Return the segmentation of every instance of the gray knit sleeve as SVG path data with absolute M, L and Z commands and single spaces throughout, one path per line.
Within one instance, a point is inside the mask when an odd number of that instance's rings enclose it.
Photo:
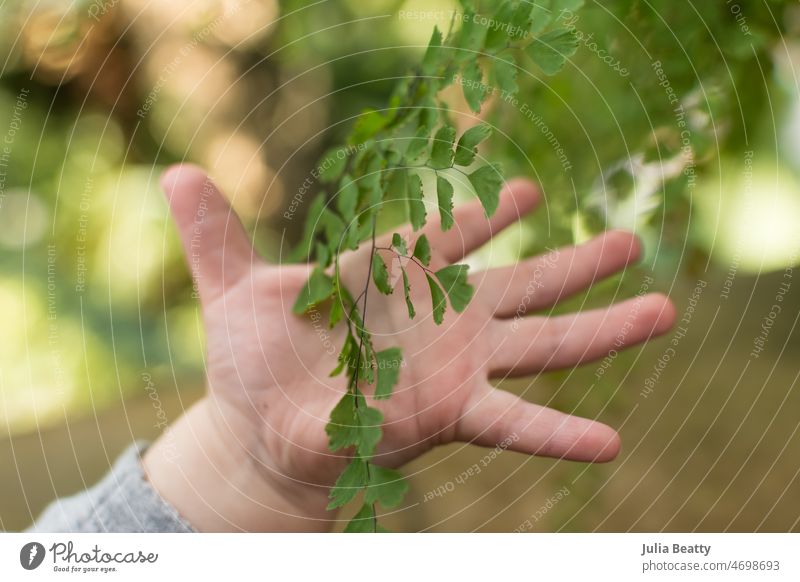
M 160 532 L 175 533 L 192 532 L 193 528 L 179 516 L 176 510 L 161 497 L 146 480 L 140 459 L 148 444 L 137 441 L 123 453 L 99 483 L 85 491 L 70 497 L 58 499 L 51 503 L 27 531 L 34 532 Z

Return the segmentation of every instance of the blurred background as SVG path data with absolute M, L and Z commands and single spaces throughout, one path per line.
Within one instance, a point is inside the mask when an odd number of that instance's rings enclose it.
M 532 175 L 542 186 L 546 201 L 540 211 L 472 259 L 474 266 L 504 264 L 557 245 L 579 242 L 605 228 L 632 228 L 645 240 L 648 255 L 639 266 L 558 308 L 584 309 L 634 295 L 652 278 L 651 288 L 671 294 L 681 320 L 671 336 L 583 368 L 503 384 L 524 397 L 621 427 L 624 451 L 616 462 L 592 467 L 452 444 L 408 466 L 412 494 L 385 524 L 398 531 L 783 531 L 800 529 L 800 455 L 798 373 L 800 285 L 792 269 L 800 260 L 800 108 L 796 63 L 800 62 L 800 7 L 793 2 L 760 0 L 649 2 L 645 0 L 587 0 L 581 11 L 561 15 L 580 37 L 579 52 L 556 77 L 544 77 L 532 67 L 519 72 L 517 102 L 491 101 L 484 115 L 498 128 L 486 154 L 514 173 Z M 166 164 L 187 159 L 205 166 L 229 197 L 264 257 L 278 261 L 282 243 L 298 241 L 301 222 L 283 216 L 320 154 L 343 138 L 354 116 L 367 107 L 383 107 L 394 84 L 420 58 L 435 23 L 445 30 L 458 3 L 453 0 L 176 0 L 0 1 L 0 476 L 0 530 L 25 528 L 49 501 L 92 485 L 132 439 L 153 439 L 203 392 L 203 339 L 190 277 L 156 180 Z M 445 97 L 453 110 L 467 111 L 456 92 Z M 553 6 L 576 6 L 582 2 L 557 0 Z

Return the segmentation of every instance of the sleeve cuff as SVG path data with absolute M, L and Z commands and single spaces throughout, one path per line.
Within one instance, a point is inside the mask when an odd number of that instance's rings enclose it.
M 184 533 L 194 532 L 193 528 L 179 516 L 178 512 L 158 494 L 146 479 L 141 463 L 141 457 L 149 444 L 138 440 L 120 456 L 112 468 L 99 483 L 89 489 L 74 496 L 58 499 L 49 505 L 28 531 L 35 532 L 71 532 L 78 533 L 101 532 L 126 532 L 143 533 L 147 532 Z

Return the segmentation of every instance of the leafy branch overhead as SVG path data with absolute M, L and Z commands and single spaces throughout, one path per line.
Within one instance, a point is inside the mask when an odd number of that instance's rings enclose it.
M 444 322 L 448 304 L 456 314 L 466 309 L 475 291 L 469 283 L 467 265 L 452 265 L 434 271 L 431 267 L 432 248 L 424 233 L 418 236 L 412 250 L 400 234 L 394 234 L 390 248 L 376 248 L 376 220 L 387 200 L 405 200 L 405 217 L 416 232 L 429 221 L 425 198 L 435 199 L 442 231 L 453 227 L 454 172 L 463 174 L 489 217 L 496 211 L 503 182 L 502 167 L 485 161 L 479 152 L 480 145 L 492 135 L 491 127 L 480 122 L 459 135 L 446 105 L 439 97 L 440 91 L 457 82 L 470 109 L 477 114 L 492 93 L 515 94 L 517 74 L 528 59 L 546 74 L 555 74 L 578 49 L 575 31 L 558 23 L 563 10 L 577 11 L 583 0 L 510 0 L 495 3 L 489 14 L 477 14 L 474 1 L 462 0 L 463 17 L 445 34 L 435 26 L 421 64 L 397 85 L 385 110 L 366 110 L 357 120 L 345 144 L 327 151 L 320 163 L 320 181 L 329 188 L 312 201 L 296 258 L 312 258 L 317 264 L 297 298 L 293 311 L 300 314 L 327 303 L 330 327 L 344 322 L 348 331 L 332 375 L 347 374 L 347 389 L 331 414 L 326 429 L 331 451 L 346 451 L 352 458 L 330 491 L 330 509 L 338 508 L 360 497 L 362 505 L 345 531 L 379 531 L 376 505 L 387 509 L 401 503 L 408 486 L 397 471 L 376 465 L 372 459 L 382 436 L 383 413 L 371 406 L 362 388 L 370 386 L 373 400 L 388 400 L 402 373 L 403 355 L 397 346 L 376 351 L 364 321 L 371 286 L 380 294 L 393 295 L 398 282 L 394 283 L 389 270 L 400 264 L 403 297 L 410 318 L 417 317 L 408 269 L 420 269 L 427 280 L 432 318 L 437 325 Z M 357 298 L 341 284 L 340 254 L 356 249 L 369 240 L 371 247 L 369 276 Z M 423 174 L 435 173 L 435 192 L 425 192 Z

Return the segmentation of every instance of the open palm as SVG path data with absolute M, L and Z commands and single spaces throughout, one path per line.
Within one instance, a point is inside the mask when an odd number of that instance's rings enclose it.
M 489 380 L 573 366 L 668 330 L 675 315 L 669 300 L 659 294 L 625 301 L 607 309 L 549 317 L 532 315 L 638 259 L 640 250 L 634 235 L 611 231 L 586 244 L 470 276 L 476 295 L 462 314 L 448 310 L 441 325 L 434 324 L 426 276 L 419 265 L 406 264 L 417 315 L 410 321 L 400 290 L 386 297 L 373 288 L 368 291 L 367 319 L 377 350 L 400 346 L 405 361 L 391 400 L 374 404 L 385 413 L 384 435 L 375 458 L 376 464 L 397 467 L 437 445 L 458 440 L 491 447 L 512 436 L 512 449 L 527 453 L 585 461 L 607 461 L 616 456 L 620 445 L 617 433 L 605 425 L 533 404 L 492 386 Z M 207 373 L 210 398 L 224 432 L 245 451 L 263 476 L 324 513 L 325 497 L 347 459 L 329 451 L 324 428 L 332 409 L 346 389 L 346 377 L 330 377 L 345 335 L 344 327 L 328 330 L 326 313 L 297 316 L 290 310 L 311 269 L 306 265 L 268 265 L 255 256 L 246 234 L 227 203 L 200 169 L 185 165 L 171 169 L 162 180 L 200 293 L 207 338 Z M 539 196 L 533 183 L 517 179 L 505 187 L 497 213 L 488 220 L 477 201 L 455 210 L 455 226 L 445 234 L 433 220 L 423 231 L 431 242 L 433 270 L 458 261 L 535 207 Z M 343 256 L 343 282 L 352 291 L 361 291 L 368 273 L 369 244 Z M 412 244 L 419 233 L 403 232 Z M 378 247 L 389 247 L 388 241 L 378 241 Z

